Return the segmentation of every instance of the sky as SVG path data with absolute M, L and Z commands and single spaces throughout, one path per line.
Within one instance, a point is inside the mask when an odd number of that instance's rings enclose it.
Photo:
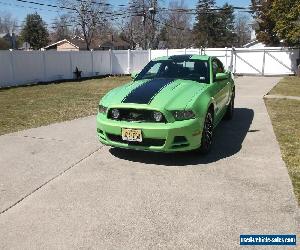
M 40 14 L 45 22 L 49 24 L 54 21 L 55 17 L 60 16 L 58 15 L 62 13 L 57 11 L 55 8 L 48 7 L 46 8 L 42 6 L 40 7 L 32 4 L 24 3 L 19 2 L 15 0 L 0 0 L 0 15 L 4 13 L 9 13 L 18 20 L 19 23 L 22 23 L 25 18 L 27 14 L 32 13 L 36 11 Z M 216 6 L 222 6 L 226 2 L 232 5 L 240 7 L 247 7 L 251 2 L 251 0 L 235 0 L 231 1 L 221 0 L 216 0 Z M 113 5 L 122 4 L 127 4 L 129 0 L 107 0 L 107 2 Z M 185 0 L 185 4 L 190 8 L 195 8 L 198 0 Z M 57 4 L 57 0 L 33 0 L 36 2 L 51 4 Z M 169 0 L 164 0 L 164 5 L 168 6 Z M 36 7 L 38 9 L 32 9 Z

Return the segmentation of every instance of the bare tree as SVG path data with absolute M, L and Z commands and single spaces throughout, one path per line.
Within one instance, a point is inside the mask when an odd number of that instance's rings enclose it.
M 60 0 L 62 5 L 70 10 L 69 13 L 70 22 L 74 24 L 74 26 L 79 27 L 80 31 L 81 31 L 86 44 L 86 50 L 90 50 L 92 42 L 95 37 L 97 33 L 97 29 L 103 25 L 107 19 L 111 17 L 113 13 L 109 11 L 109 8 L 105 0 L 96 1 L 92 0 Z
M 131 0 L 129 4 L 127 11 L 129 15 L 122 28 L 122 32 L 123 38 L 130 43 L 132 48 L 140 46 L 144 49 L 151 48 L 155 48 L 157 45 L 157 37 L 159 28 L 161 21 L 161 14 L 159 11 L 158 0 Z
M 249 17 L 245 15 L 239 15 L 236 20 L 235 29 L 237 39 L 236 44 L 237 47 L 241 47 L 247 43 L 250 42 L 251 36 L 251 31 Z
M 136 47 L 143 46 L 144 48 L 145 44 L 145 37 L 143 33 L 143 27 L 142 20 L 141 16 L 133 16 L 129 18 L 129 19 L 124 25 L 122 28 L 122 38 L 128 42 L 129 42 L 131 49 L 135 49 Z
M 1 15 L 0 16 L 0 33 L 10 33 L 8 34 L 16 33 L 18 30 L 18 22 L 16 18 L 12 17 L 13 16 L 9 13 L 5 13 Z
M 51 34 L 51 39 L 55 42 L 65 39 L 66 39 L 70 38 L 71 34 L 71 30 L 70 27 L 72 26 L 69 21 L 69 17 L 67 15 L 63 15 L 57 18 L 56 18 L 52 27 L 53 31 Z
M 166 33 L 161 35 L 166 40 L 168 48 L 186 48 L 191 46 L 193 42 L 192 39 L 191 23 L 191 19 L 190 15 L 186 13 L 187 6 L 185 4 L 184 0 L 174 0 L 169 3 L 169 11 L 165 19 L 163 28 L 161 32 Z

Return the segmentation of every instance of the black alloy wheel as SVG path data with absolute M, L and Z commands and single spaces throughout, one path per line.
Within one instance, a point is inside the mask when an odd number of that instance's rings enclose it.
M 206 116 L 204 124 L 202 133 L 201 144 L 198 151 L 203 154 L 207 154 L 210 151 L 212 143 L 213 135 L 213 115 L 212 111 L 209 110 Z

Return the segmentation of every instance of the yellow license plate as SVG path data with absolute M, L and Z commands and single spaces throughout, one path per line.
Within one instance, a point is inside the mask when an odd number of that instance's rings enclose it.
M 138 129 L 131 129 L 123 128 L 122 131 L 122 139 L 126 141 L 133 141 L 142 142 L 142 131 Z

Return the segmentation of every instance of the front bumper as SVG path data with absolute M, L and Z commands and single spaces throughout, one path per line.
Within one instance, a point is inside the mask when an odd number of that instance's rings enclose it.
M 119 121 L 108 119 L 104 114 L 97 114 L 97 134 L 101 143 L 114 147 L 148 151 L 165 152 L 187 151 L 195 149 L 200 146 L 202 131 L 203 121 L 198 118 L 182 121 L 178 121 L 171 123 L 147 123 L 133 122 Z M 130 143 L 121 139 L 121 132 L 122 128 L 141 129 L 143 137 L 143 143 Z

